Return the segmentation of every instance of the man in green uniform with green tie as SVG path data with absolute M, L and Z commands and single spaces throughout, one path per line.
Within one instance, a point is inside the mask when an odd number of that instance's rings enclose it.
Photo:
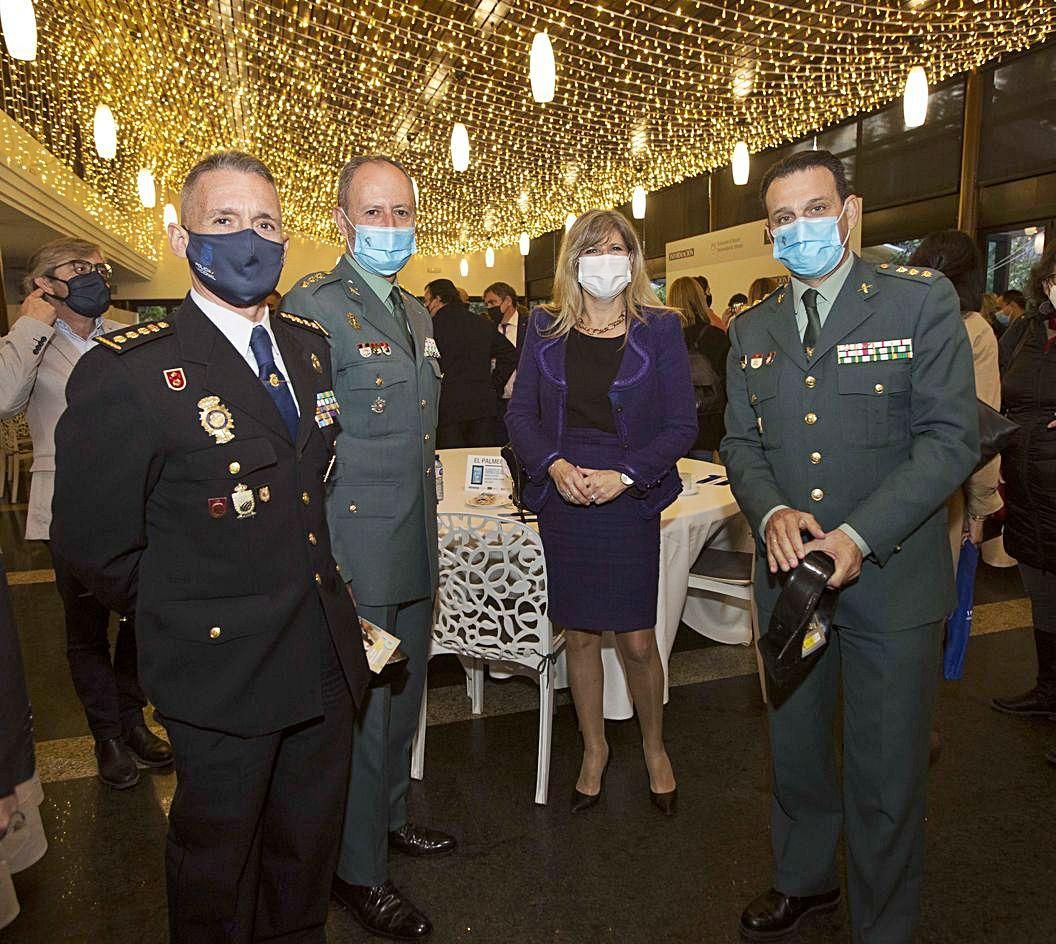
M 433 602 L 438 575 L 434 451 L 441 374 L 431 318 L 417 300 L 397 284 L 397 275 L 415 250 L 415 196 L 411 179 L 399 163 L 384 156 L 354 158 L 341 170 L 334 220 L 348 248 L 332 271 L 307 275 L 283 299 L 282 310 L 320 322 L 329 331 L 341 430 L 336 443 L 336 462 L 329 479 L 327 509 L 336 560 L 357 601 L 360 614 L 399 638 L 408 660 L 405 675 L 373 685 L 356 724 L 346 817 L 333 892 L 369 932 L 404 940 L 422 939 L 432 931 L 429 920 L 388 880 L 387 857 L 390 848 L 412 856 L 442 855 L 455 850 L 454 838 L 408 821 L 406 803 L 410 771 L 410 753 L 426 678 Z
M 726 433 L 721 450 L 736 498 L 758 537 L 756 600 L 764 633 L 782 586 L 780 577 L 816 549 L 836 562 L 830 585 L 841 589 L 832 631 L 812 672 L 781 706 L 769 710 L 773 773 L 772 834 L 775 874 L 772 888 L 749 904 L 741 917 L 741 935 L 752 942 L 789 937 L 806 915 L 835 910 L 841 897 L 835 859 L 841 830 L 846 827 L 849 907 L 855 944 L 909 944 L 919 915 L 929 734 L 940 663 L 943 620 L 956 604 L 944 502 L 973 470 L 980 453 L 971 351 L 954 289 L 940 273 L 892 264 L 868 265 L 846 248 L 850 233 L 860 221 L 861 201 L 850 191 L 841 162 L 827 151 L 804 151 L 770 167 L 760 187 L 777 258 L 791 271 L 792 281 L 731 322 Z M 837 774 L 833 729 L 842 676 L 843 779 Z

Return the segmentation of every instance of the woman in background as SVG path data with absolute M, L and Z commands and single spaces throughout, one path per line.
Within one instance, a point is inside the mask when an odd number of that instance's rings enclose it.
M 564 238 L 557 263 L 552 304 L 533 310 L 521 355 L 517 381 L 506 417 L 512 444 L 529 477 L 522 501 L 537 513 L 547 568 L 550 620 L 565 631 L 569 679 L 583 740 L 583 758 L 570 809 L 577 813 L 597 804 L 610 756 L 603 716 L 604 675 L 601 654 L 601 632 L 613 630 L 639 721 L 652 801 L 666 816 L 675 813 L 676 780 L 662 737 L 664 671 L 655 637 L 659 566 L 660 514 L 682 491 L 676 463 L 694 443 L 697 427 L 688 358 L 678 315 L 662 307 L 651 287 L 635 231 L 618 211 L 589 211 L 578 218 Z
M 696 401 L 698 433 L 690 453 L 692 457 L 713 461 L 713 455 L 725 433 L 724 414 L 726 405 L 725 376 L 726 358 L 730 349 L 730 342 L 724 330 L 709 318 L 710 307 L 699 282 L 696 278 L 683 277 L 676 279 L 668 288 L 667 303 L 682 315 L 684 336 L 690 356 L 690 365 Z

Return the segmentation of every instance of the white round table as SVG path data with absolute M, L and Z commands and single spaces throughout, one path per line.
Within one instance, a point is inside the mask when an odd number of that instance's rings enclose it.
M 723 466 L 685 458 L 678 463 L 679 473 L 691 475 L 697 494 L 683 494 L 661 514 L 660 567 L 656 635 L 666 680 L 668 662 L 680 621 L 684 621 L 702 635 L 729 644 L 748 644 L 752 640 L 747 608 L 694 594 L 687 599 L 689 569 L 704 545 L 729 549 L 751 549 L 751 534 L 727 483 Z M 442 450 L 439 454 L 443 465 L 444 499 L 437 508 L 440 513 L 472 512 L 501 513 L 467 505 L 466 474 L 468 455 L 499 455 L 498 447 L 479 448 Z M 633 709 L 622 666 L 611 633 L 605 633 L 602 651 L 605 674 L 604 717 L 614 720 L 631 718 Z M 563 655 L 558 667 L 558 686 L 567 686 Z

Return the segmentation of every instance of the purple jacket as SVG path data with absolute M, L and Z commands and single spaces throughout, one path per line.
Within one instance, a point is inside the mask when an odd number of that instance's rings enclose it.
M 688 356 L 679 317 L 664 309 L 646 308 L 641 311 L 646 323 L 632 318 L 620 369 L 609 391 L 617 432 L 626 454 L 614 467 L 635 481 L 630 493 L 640 500 L 643 518 L 656 515 L 677 497 L 681 487 L 675 464 L 693 446 L 697 433 L 697 419 Z M 529 508 L 538 511 L 554 491 L 547 469 L 562 454 L 566 417 L 567 388 L 565 367 L 566 337 L 545 338 L 540 335 L 552 318 L 543 308 L 533 310 L 530 325 L 522 350 L 513 395 L 506 414 L 506 423 L 514 448 L 529 477 L 522 499 Z

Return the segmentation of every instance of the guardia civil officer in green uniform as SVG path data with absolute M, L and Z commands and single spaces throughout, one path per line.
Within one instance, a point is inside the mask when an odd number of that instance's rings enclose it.
M 844 247 L 861 214 L 860 200 L 850 192 L 841 162 L 827 151 L 804 151 L 770 167 L 760 187 L 776 256 L 791 272 L 793 280 L 731 323 L 726 430 L 721 449 L 735 496 L 759 539 L 756 597 L 764 633 L 781 587 L 780 576 L 812 550 L 822 550 L 836 562 L 831 586 L 841 588 L 834 628 L 817 665 L 798 689 L 769 716 L 773 771 L 772 835 L 775 875 L 772 888 L 748 905 L 741 918 L 742 936 L 770 942 L 790 934 L 806 914 L 834 910 L 841 896 L 835 860 L 840 832 L 846 827 L 849 907 L 855 944 L 905 944 L 912 941 L 919 911 L 929 734 L 940 663 L 943 620 L 956 603 L 944 502 L 975 467 L 979 450 L 972 359 L 956 293 L 941 273 L 891 264 L 868 265 Z M 832 729 L 842 677 L 843 787 L 837 775 Z
M 165 859 L 172 944 L 322 941 L 346 791 L 355 699 L 363 700 L 368 674 L 356 609 L 331 554 L 322 485 L 332 454 L 338 420 L 325 330 L 318 323 L 269 311 L 264 299 L 277 285 L 286 249 L 275 182 L 265 165 L 248 154 L 223 151 L 193 166 L 181 191 L 181 224 L 168 227 L 171 249 L 190 263 L 191 292 L 171 318 L 102 334 L 73 370 L 66 389 L 69 406 L 57 425 L 52 540 L 81 582 L 109 609 L 136 616 L 140 678 L 172 743 L 177 780 L 169 817 Z M 87 502 L 84 483 L 99 483 Z
M 435 436 L 441 373 L 431 318 L 415 298 L 397 284 L 397 274 L 415 251 L 415 199 L 411 178 L 397 161 L 377 156 L 352 159 L 340 172 L 335 220 L 348 249 L 333 270 L 307 276 L 284 297 L 283 310 L 321 323 L 329 330 L 341 422 L 336 465 L 329 480 L 328 513 L 337 561 L 356 596 L 362 615 L 399 637 L 409 662 L 405 676 L 369 689 L 367 706 L 357 719 L 346 817 L 333 893 L 369 931 L 402 939 L 421 938 L 430 933 L 430 921 L 388 880 L 387 857 L 389 847 L 413 856 L 444 855 L 456 847 L 452 836 L 408 822 L 406 799 L 410 776 L 410 753 L 426 677 L 434 594 L 437 584 L 436 488 L 434 477 Z

